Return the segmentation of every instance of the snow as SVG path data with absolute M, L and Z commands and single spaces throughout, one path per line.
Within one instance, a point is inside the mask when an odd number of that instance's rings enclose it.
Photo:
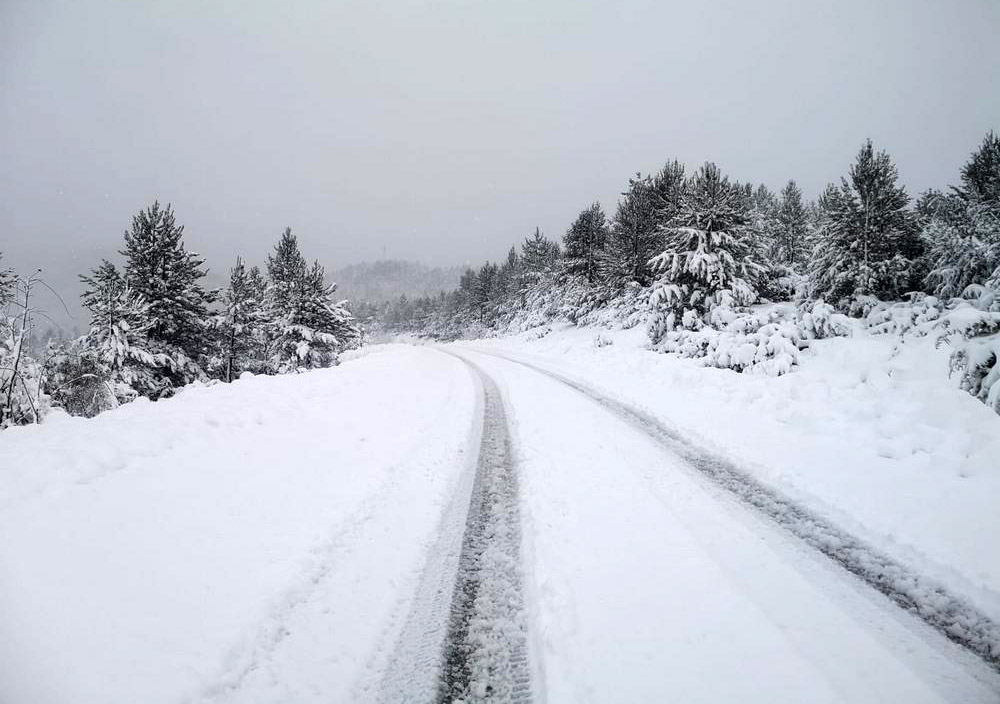
M 777 702 L 992 701 L 997 693 L 967 673 L 958 649 L 901 618 L 895 605 L 848 579 L 837 567 L 750 512 L 709 483 L 692 474 L 677 457 L 575 391 L 510 362 L 473 353 L 468 356 L 495 377 L 507 400 L 522 484 L 533 649 L 542 666 L 537 689 L 548 702 L 719 701 Z
M 90 420 L 54 415 L 41 425 L 12 428 L 0 436 L 0 702 L 356 702 L 428 700 L 435 697 L 464 537 L 481 509 L 467 522 L 481 455 L 509 473 L 505 515 L 520 523 L 520 566 L 517 562 L 516 528 L 484 523 L 478 609 L 493 615 L 469 628 L 485 651 L 500 658 L 522 622 L 503 623 L 506 612 L 526 614 L 531 692 L 538 701 L 995 702 L 1000 679 L 976 658 L 693 469 L 688 458 L 574 389 L 516 363 L 482 352 L 498 352 L 575 379 L 678 430 L 690 444 L 723 456 L 751 475 L 1000 620 L 1000 557 L 989 538 L 998 533 L 1000 418 L 946 377 L 948 350 L 935 348 L 934 339 L 866 334 L 812 341 L 793 371 L 781 377 L 736 373 L 648 350 L 645 330 L 554 326 L 512 337 L 444 346 L 379 345 L 345 353 L 341 367 L 279 377 L 243 375 L 233 384 L 193 385 L 161 403 L 135 402 Z M 498 577 L 501 566 L 519 580 L 524 612 Z M 483 381 L 445 350 L 466 357 L 487 372 Z M 470 680 L 472 699 L 499 666 Z
M 348 701 L 354 691 L 377 687 L 379 657 L 401 627 L 442 512 L 467 461 L 477 390 L 460 362 L 433 350 L 391 345 L 332 369 L 282 377 L 243 377 L 231 385 L 188 388 L 173 399 L 152 403 L 137 402 L 90 420 L 65 418 L 3 432 L 0 448 L 0 701 L 85 703 L 207 701 L 271 702 Z
M 1000 417 L 961 389 L 948 376 L 948 347 L 937 348 L 933 336 L 918 338 L 867 334 L 858 329 L 853 336 L 813 341 L 796 369 L 780 378 L 702 367 L 697 361 L 651 352 L 642 326 L 626 330 L 554 325 L 513 337 L 459 343 L 472 348 L 504 352 L 573 377 L 610 396 L 629 403 L 666 422 L 700 446 L 727 457 L 753 475 L 917 571 L 942 582 L 996 620 L 1000 620 L 1000 552 L 987 537 L 1000 531 L 996 502 L 1000 492 Z

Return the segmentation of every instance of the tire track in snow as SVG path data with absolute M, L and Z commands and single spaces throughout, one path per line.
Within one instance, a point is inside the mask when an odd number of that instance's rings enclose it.
M 763 484 L 729 460 L 693 444 L 679 432 L 654 416 L 631 405 L 612 398 L 574 379 L 508 355 L 471 348 L 476 352 L 518 364 L 570 387 L 636 428 L 681 458 L 700 473 L 835 562 L 889 598 L 901 608 L 915 615 L 948 638 L 981 658 L 995 670 L 1000 671 L 1000 625 L 965 600 L 950 593 L 943 585 L 916 572 L 796 503 L 776 490 Z
M 461 473 L 439 523 L 436 537 L 429 551 L 402 629 L 385 666 L 376 699 L 381 704 L 407 704 L 411 702 L 432 702 L 437 698 L 442 669 L 444 648 L 449 634 L 449 615 L 463 543 L 464 532 L 476 478 L 483 427 L 484 390 L 476 377 L 477 398 L 468 441 L 468 463 Z
M 438 701 L 443 702 L 463 701 L 529 702 L 531 697 L 520 561 L 520 524 L 517 475 L 513 464 L 506 416 L 499 390 L 491 378 L 476 365 L 462 358 L 480 380 L 484 393 L 484 415 L 480 450 L 451 608 Z
M 416 442 L 406 445 L 401 454 L 408 458 L 395 462 L 372 492 L 368 495 L 334 527 L 321 544 L 313 547 L 303 563 L 303 570 L 296 580 L 274 598 L 265 618 L 257 627 L 236 644 L 227 656 L 224 668 L 191 699 L 200 702 L 239 701 L 245 684 L 250 675 L 268 664 L 285 639 L 290 635 L 289 625 L 298 610 L 307 608 L 317 595 L 329 587 L 328 582 L 335 571 L 359 549 L 359 539 L 379 518 L 382 511 L 401 490 L 400 477 L 406 465 L 419 450 L 420 442 Z
M 521 536 L 517 476 L 513 462 L 505 410 L 498 387 L 482 369 L 460 355 L 452 355 L 466 364 L 481 385 L 483 417 L 478 456 L 470 488 L 459 489 L 458 500 L 469 499 L 464 507 L 464 526 L 447 616 L 446 633 L 439 651 L 439 675 L 433 699 L 438 702 L 505 702 L 528 703 L 532 698 L 520 556 Z M 405 638 L 382 693 L 383 701 L 413 701 L 414 691 L 408 691 L 404 673 L 428 655 L 420 650 L 440 627 L 427 619 L 440 609 L 420 601 L 441 601 L 440 586 L 436 595 L 429 593 L 416 602 L 408 630 L 415 635 Z M 423 582 L 441 584 L 441 566 L 432 554 Z M 446 515 L 444 528 L 447 533 L 449 522 Z

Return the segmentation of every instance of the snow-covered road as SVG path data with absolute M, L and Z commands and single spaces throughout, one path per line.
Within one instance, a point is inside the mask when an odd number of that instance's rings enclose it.
M 578 390 L 521 364 L 456 345 L 440 350 L 391 345 L 329 371 L 188 390 L 165 403 L 132 405 L 93 420 L 67 419 L 4 433 L 0 447 L 0 702 L 354 702 L 447 700 L 458 689 L 473 696 L 508 692 L 547 702 L 711 701 L 716 702 L 992 702 L 1000 700 L 1000 677 L 995 670 L 694 469 L 689 460 Z
M 699 476 L 654 440 L 573 389 L 514 362 L 463 350 L 499 384 L 507 403 L 523 500 L 528 607 L 532 649 L 539 680 L 535 690 L 550 702 L 708 701 L 869 702 L 997 701 L 996 677 L 983 664 L 806 545 L 738 503 L 732 496 Z

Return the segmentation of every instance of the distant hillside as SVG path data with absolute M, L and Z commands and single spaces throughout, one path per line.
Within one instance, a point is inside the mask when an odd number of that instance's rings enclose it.
M 398 299 L 401 294 L 410 298 L 431 295 L 456 288 L 463 267 L 432 267 L 416 262 L 396 260 L 381 260 L 374 262 L 363 262 L 332 271 L 328 278 L 338 284 L 338 297 L 356 301 L 383 302 Z

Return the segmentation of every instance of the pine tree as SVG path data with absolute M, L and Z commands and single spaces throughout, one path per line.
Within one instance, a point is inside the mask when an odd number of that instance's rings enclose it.
M 102 367 L 119 402 L 141 395 L 156 399 L 168 391 L 171 382 L 167 379 L 172 361 L 164 351 L 149 340 L 148 335 L 151 325 L 149 306 L 142 296 L 131 288 L 123 276 L 111 262 L 105 260 L 88 276 L 79 277 L 86 288 L 81 297 L 82 304 L 91 314 L 90 330 L 81 340 L 80 347 L 85 355 L 93 355 Z
M 916 233 L 916 218 L 907 208 L 909 200 L 904 187 L 897 185 L 898 173 L 886 152 L 876 152 L 869 139 L 860 151 L 847 179 L 842 179 L 840 188 L 826 191 L 823 198 L 824 218 L 817 238 L 812 275 L 813 295 L 836 303 L 840 308 L 856 312 L 870 298 L 895 299 L 908 290 L 915 276 L 915 261 L 922 252 Z
M 803 203 L 801 191 L 794 180 L 790 180 L 782 190 L 777 210 L 777 223 L 774 246 L 770 254 L 773 262 L 794 270 L 806 263 L 808 256 L 808 241 L 809 231 L 807 210 Z
M 608 228 L 605 215 L 599 203 L 595 202 L 588 208 L 580 213 L 563 238 L 565 258 L 565 270 L 568 274 L 582 277 L 592 284 L 597 283 L 600 263 L 603 256 L 608 236 Z
M 756 298 L 755 282 L 763 267 L 753 259 L 753 236 L 746 190 L 737 184 L 731 184 L 714 163 L 707 163 L 686 182 L 679 211 L 664 230 L 666 240 L 664 250 L 650 262 L 658 275 L 650 299 L 655 312 L 650 325 L 650 336 L 655 342 L 666 332 L 680 325 L 696 329 L 708 321 L 710 312 L 717 306 L 733 307 L 748 305 Z
M 537 226 L 533 236 L 527 237 L 522 245 L 521 264 L 524 271 L 537 279 L 538 275 L 551 271 L 556 261 L 559 257 L 559 248 L 557 244 L 549 240 L 542 234 Z
M 938 213 L 923 227 L 923 235 L 927 243 L 928 274 L 926 280 L 931 292 L 938 296 L 947 297 L 961 296 L 969 286 L 980 284 L 1000 289 L 1000 213 L 981 206 L 955 203 L 952 209 L 939 208 Z
M 202 269 L 204 261 L 195 254 L 186 250 L 183 241 L 183 226 L 177 226 L 171 206 L 162 209 L 157 201 L 152 206 L 139 212 L 133 219 L 131 230 L 125 233 L 125 248 L 120 252 L 126 259 L 124 270 L 125 283 L 146 302 L 149 317 L 148 336 L 152 340 L 177 349 L 189 360 L 197 360 L 208 352 L 210 347 L 209 324 L 209 305 L 215 301 L 215 294 L 205 290 L 200 282 L 206 274 Z
M 659 230 L 659 213 L 660 199 L 654 191 L 652 178 L 638 175 L 630 180 L 628 190 L 623 193 L 611 225 L 603 267 L 602 278 L 613 287 L 621 288 L 633 282 L 644 286 L 650 282 L 652 273 L 649 262 L 662 248 L 662 236 Z
M 466 268 L 460 278 L 458 291 L 457 292 L 461 308 L 472 309 L 475 305 L 476 299 L 477 275 L 475 271 L 470 268 Z
M 252 326 L 252 346 L 247 358 L 248 370 L 254 373 L 270 373 L 271 343 L 274 337 L 275 322 L 270 316 L 268 279 L 258 266 L 252 266 L 248 274 L 248 284 L 250 295 L 256 303 L 255 310 L 257 318 L 256 324 Z
M 506 300 L 517 294 L 517 285 L 520 277 L 521 267 L 521 261 L 517 251 L 516 247 L 512 246 L 509 251 L 506 259 L 499 267 L 497 275 L 497 287 L 499 297 Z
M 1000 138 L 991 131 L 985 137 L 979 149 L 975 152 L 962 170 L 961 174 L 962 186 L 953 188 L 955 192 L 965 200 L 1000 208 Z
M 681 206 L 681 199 L 683 194 L 685 181 L 685 167 L 677 159 L 665 163 L 664 167 L 652 178 L 652 206 L 654 211 L 658 229 L 662 231 L 678 212 Z
M 610 227 L 601 270 L 601 279 L 613 288 L 622 288 L 631 283 L 646 285 L 654 278 L 650 260 L 663 249 L 665 227 L 678 212 L 685 180 L 683 164 L 674 160 L 668 162 L 656 175 L 644 177 L 638 173 L 630 179 L 628 189 L 622 194 Z
M 521 253 L 518 264 L 518 277 L 516 283 L 516 290 L 519 297 L 519 303 L 522 308 L 526 306 L 529 292 L 548 276 L 554 272 L 560 255 L 559 246 L 543 235 L 537 226 L 534 233 L 531 237 L 526 237 L 521 247 Z
M 308 268 L 299 250 L 296 238 L 287 227 L 268 262 L 269 292 L 269 316 L 274 326 L 274 337 L 271 347 L 273 368 L 280 373 L 295 371 L 301 368 L 320 368 L 336 364 L 339 352 L 351 348 L 360 342 L 361 331 L 343 302 L 335 302 L 332 297 L 336 289 L 335 284 L 326 284 L 324 268 L 316 261 Z
M 747 205 L 751 237 L 751 245 L 754 256 L 759 263 L 770 265 L 773 261 L 773 254 L 777 243 L 779 227 L 779 213 L 780 201 L 763 183 L 754 188 L 749 184 L 733 184 L 742 189 Z
M 973 153 L 961 172 L 962 186 L 952 187 L 952 196 L 932 191 L 923 195 L 918 204 L 923 226 L 922 235 L 927 245 L 927 283 L 935 295 L 950 297 L 963 295 L 968 287 L 978 284 L 1000 289 L 1000 140 L 991 132 L 986 137 L 978 150 Z
M 498 271 L 497 265 L 487 261 L 480 269 L 476 277 L 474 294 L 480 322 L 487 322 L 493 317 L 492 305 L 496 299 L 496 290 Z
M 247 276 L 249 289 L 253 298 L 258 302 L 262 303 L 266 300 L 268 283 L 266 278 L 259 267 L 256 265 L 250 268 Z
M 260 272 L 256 267 L 248 271 L 241 257 L 237 257 L 236 262 L 230 273 L 230 282 L 222 298 L 223 309 L 220 322 L 221 346 L 223 365 L 223 378 L 229 383 L 242 371 L 247 371 L 258 366 L 253 363 L 255 348 L 260 338 L 259 334 L 264 321 L 264 298 L 266 291 Z
M 270 304 L 277 313 L 274 317 L 279 318 L 285 316 L 294 309 L 300 296 L 306 273 L 307 264 L 298 247 L 297 239 L 291 232 L 291 228 L 286 228 L 275 248 L 274 254 L 268 257 L 267 273 L 270 284 Z
M 14 284 L 14 276 L 11 270 L 0 267 L 0 307 L 6 307 L 10 302 L 13 296 Z M 3 255 L 0 251 L 0 263 L 2 263 Z
M 143 346 L 151 326 L 148 303 L 130 287 L 115 265 L 107 260 L 102 260 L 101 264 L 88 275 L 79 276 L 86 289 L 81 295 L 81 303 L 91 314 L 91 336 L 96 340 L 111 341 L 118 337 L 128 342 L 126 346 Z M 120 352 L 108 349 L 108 362 L 120 357 Z
M 310 343 L 308 367 L 325 367 L 336 363 L 339 352 L 354 348 L 360 344 L 362 331 L 346 306 L 346 301 L 335 301 L 336 283 L 326 283 L 325 268 L 315 260 L 306 273 L 301 312 L 301 325 L 313 332 L 314 340 Z M 301 348 L 298 355 L 302 357 Z
M 743 189 L 747 203 L 749 224 L 753 232 L 757 247 L 763 252 L 769 253 L 773 247 L 777 237 L 778 215 L 779 202 L 776 196 L 763 184 L 758 185 L 755 190 L 750 184 L 733 184 Z

